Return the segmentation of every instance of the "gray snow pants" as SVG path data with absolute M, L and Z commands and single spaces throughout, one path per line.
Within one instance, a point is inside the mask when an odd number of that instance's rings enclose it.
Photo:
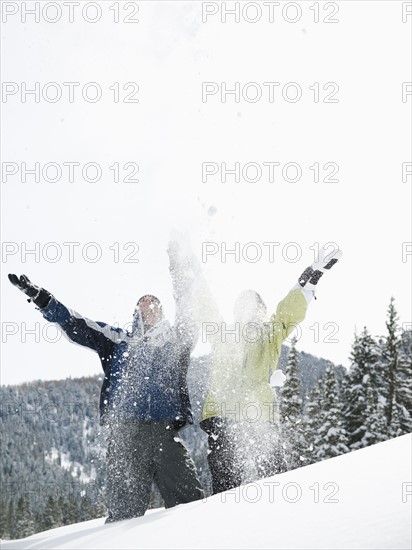
M 245 421 L 236 423 L 229 419 L 218 417 L 212 417 L 201 422 L 201 427 L 208 435 L 209 452 L 207 457 L 212 479 L 213 495 L 222 492 L 241 486 L 245 475 L 247 483 L 258 479 L 263 479 L 288 470 L 282 446 L 279 440 L 276 425 L 266 422 L 249 422 Z M 248 470 L 252 461 L 255 470 L 251 478 Z
M 148 507 L 151 493 L 153 480 L 158 488 L 167 508 L 203 498 L 204 494 L 197 474 L 195 465 L 188 452 L 170 423 L 165 421 L 134 421 L 111 424 L 106 460 L 106 504 L 109 512 L 108 522 L 144 515 Z

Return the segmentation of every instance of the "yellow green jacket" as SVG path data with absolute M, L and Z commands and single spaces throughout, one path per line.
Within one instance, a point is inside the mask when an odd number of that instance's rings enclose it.
M 257 420 L 273 421 L 273 414 L 275 399 L 275 394 L 270 382 L 271 375 L 276 370 L 281 351 L 281 344 L 299 323 L 304 320 L 307 308 L 307 301 L 301 287 L 292 289 L 278 305 L 276 311 L 272 316 L 269 323 L 262 324 L 260 331 L 252 327 L 251 334 L 237 339 L 229 337 L 223 343 L 221 331 L 211 338 L 212 356 L 210 387 L 209 393 L 205 400 L 202 412 L 202 420 L 214 417 L 224 417 L 239 420 L 259 421 Z

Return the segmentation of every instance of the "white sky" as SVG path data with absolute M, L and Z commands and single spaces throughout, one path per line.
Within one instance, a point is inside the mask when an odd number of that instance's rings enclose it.
M 251 286 L 261 293 L 271 311 L 313 259 L 313 243 L 336 242 L 344 252 L 343 261 L 319 282 L 318 299 L 310 305 L 298 349 L 347 365 L 354 329 L 367 325 L 372 334 L 383 334 L 389 296 L 394 295 L 402 323 L 411 323 L 410 295 L 411 254 L 402 261 L 402 242 L 410 242 L 410 176 L 402 182 L 402 163 L 411 162 L 411 95 L 402 103 L 402 82 L 411 82 L 411 20 L 402 23 L 402 1 L 339 1 L 338 24 L 314 23 L 313 2 L 300 2 L 301 20 L 290 24 L 280 16 L 284 1 L 275 11 L 275 21 L 270 24 L 266 10 L 258 23 L 221 22 L 219 13 L 202 24 L 202 2 L 137 2 L 139 24 L 113 23 L 112 2 L 101 2 L 102 20 L 90 25 L 75 11 L 75 22 L 69 23 L 67 13 L 56 23 L 21 21 L 21 2 L 11 2 L 20 9 L 2 25 L 2 81 L 17 83 L 20 92 L 2 103 L 2 162 L 33 163 L 96 162 L 102 166 L 103 176 L 100 182 L 88 183 L 80 177 L 71 184 L 66 177 L 56 183 L 20 181 L 20 173 L 2 180 L 2 243 L 16 243 L 17 255 L 2 255 L 1 294 L 3 340 L 1 382 L 7 384 L 28 380 L 72 377 L 101 372 L 98 357 L 62 340 L 54 344 L 28 334 L 24 343 L 21 331 L 44 327 L 43 317 L 7 281 L 7 273 L 25 273 L 36 283 L 44 286 L 66 305 L 95 320 L 124 324 L 130 321 L 136 299 L 145 292 L 155 293 L 164 301 L 167 317 L 173 318 L 174 309 L 165 248 L 172 229 L 188 232 L 199 259 L 203 241 L 226 242 L 228 248 L 256 241 L 262 249 L 262 258 L 257 263 L 212 257 L 203 267 L 222 311 L 229 317 L 236 293 Z M 264 173 L 259 182 L 234 182 L 232 176 L 223 184 L 217 175 L 202 183 L 201 162 L 236 163 L 297 162 L 303 170 L 300 182 L 283 181 L 278 169 L 271 184 Z M 221 101 L 218 94 L 202 102 L 202 82 L 239 83 L 258 82 L 264 94 L 258 103 Z M 37 83 L 58 82 L 64 95 L 57 103 L 20 101 L 22 82 L 31 88 Z M 97 82 L 103 89 L 102 101 L 87 104 L 76 89 L 75 103 L 69 103 L 63 82 Z M 102 249 L 102 259 L 96 263 L 85 261 L 78 248 L 72 263 L 63 242 L 80 242 L 82 246 L 94 240 Z M 64 254 L 55 264 L 32 255 L 21 257 L 24 242 L 30 248 L 56 241 Z M 138 103 L 114 103 L 110 85 L 127 82 L 139 83 Z M 139 164 L 138 183 L 113 182 L 112 164 L 132 162 Z M 313 182 L 312 164 L 332 162 L 339 164 L 338 183 Z M 139 263 L 114 262 L 111 247 L 115 243 L 137 242 Z M 319 81 L 321 98 L 325 82 L 337 82 L 339 103 L 315 103 L 309 86 Z M 280 90 L 288 82 L 298 82 L 302 89 L 302 99 L 294 104 L 283 100 Z M 289 242 L 297 242 L 303 255 L 295 264 L 284 260 L 280 249 Z M 327 322 L 338 324 L 337 343 L 323 342 L 330 331 L 323 328 Z M 270 104 L 264 82 L 281 82 Z M 280 242 L 271 263 L 264 242 Z M 319 322 L 320 342 L 315 342 L 313 326 Z M 321 20 L 331 10 L 319 2 Z M 132 13 L 120 3 L 120 15 Z M 217 208 L 214 216 L 207 215 L 210 206 Z M 18 333 L 6 335 L 14 326 Z

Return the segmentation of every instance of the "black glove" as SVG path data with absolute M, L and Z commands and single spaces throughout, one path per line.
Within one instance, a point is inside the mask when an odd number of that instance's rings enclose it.
M 21 275 L 20 278 L 14 274 L 8 274 L 8 277 L 11 283 L 28 296 L 29 296 L 28 302 L 33 301 L 36 306 L 43 308 L 47 306 L 51 298 L 51 294 L 44 289 L 36 286 L 32 283 L 26 275 Z
M 319 253 L 318 258 L 311 266 L 307 267 L 298 280 L 299 285 L 303 288 L 304 286 L 308 290 L 312 290 L 313 293 L 320 278 L 340 260 L 342 256 L 342 251 L 339 249 L 335 250 L 331 258 L 329 253 L 327 256 L 323 248 Z M 328 255 L 329 257 L 328 261 L 324 260 Z

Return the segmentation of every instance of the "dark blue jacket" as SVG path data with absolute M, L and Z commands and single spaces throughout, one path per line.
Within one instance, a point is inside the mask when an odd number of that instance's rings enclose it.
M 105 375 L 101 390 L 100 401 L 100 415 L 102 424 L 119 421 L 138 420 L 169 420 L 177 430 L 188 422 L 193 423 L 186 379 L 191 354 L 196 338 L 193 323 L 178 314 L 175 326 L 171 327 L 168 321 L 162 321 L 144 333 L 140 312 L 136 309 L 131 332 L 100 322 L 94 322 L 69 309 L 52 296 L 48 305 L 40 310 L 46 320 L 52 323 L 57 323 L 70 341 L 87 347 L 97 352 Z

